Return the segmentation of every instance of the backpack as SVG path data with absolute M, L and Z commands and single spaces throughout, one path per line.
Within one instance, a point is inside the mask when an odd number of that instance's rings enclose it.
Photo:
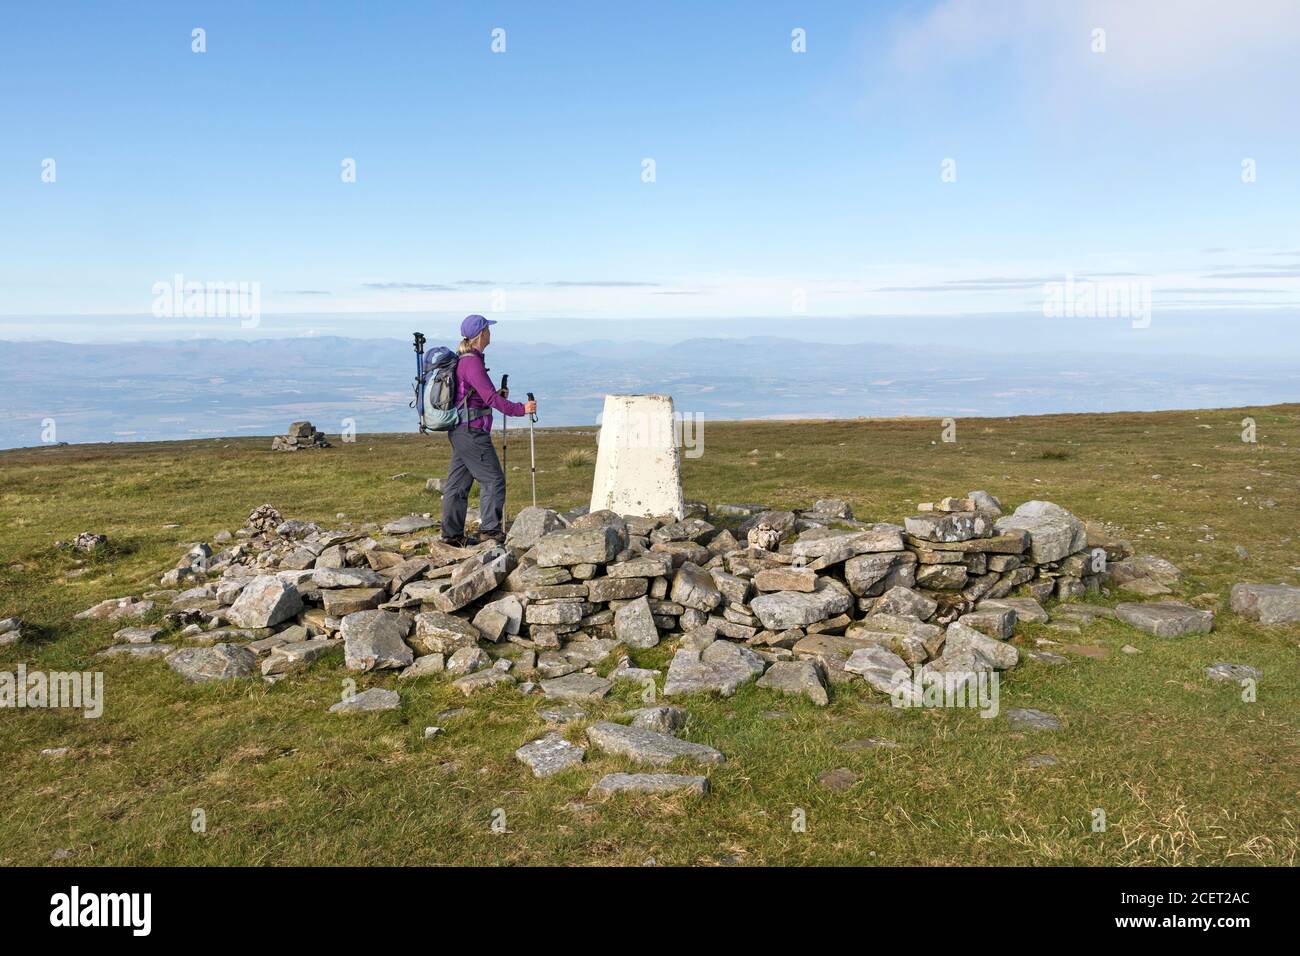
M 417 333 L 416 345 L 417 363 L 417 378 L 415 384 L 415 400 L 412 404 L 418 411 L 420 432 L 437 432 L 454 430 L 460 423 L 460 409 L 456 402 L 458 353 L 444 347 L 438 347 L 427 354 L 423 353 L 423 336 Z M 468 394 L 464 404 L 468 405 Z

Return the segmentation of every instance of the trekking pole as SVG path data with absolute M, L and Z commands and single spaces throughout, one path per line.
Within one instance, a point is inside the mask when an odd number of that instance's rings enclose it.
M 537 505 L 536 486 L 536 469 L 535 448 L 534 429 L 533 427 L 537 420 L 537 414 L 534 412 L 530 414 L 530 448 L 531 470 L 532 490 L 533 506 L 535 509 Z M 533 393 L 529 392 L 527 396 L 529 402 L 535 401 Z
M 508 488 L 508 415 L 503 415 L 503 434 L 502 459 L 503 485 Z M 503 374 L 500 392 L 504 398 L 508 391 L 508 374 Z M 508 510 L 504 502 L 502 519 L 503 525 L 508 517 Z

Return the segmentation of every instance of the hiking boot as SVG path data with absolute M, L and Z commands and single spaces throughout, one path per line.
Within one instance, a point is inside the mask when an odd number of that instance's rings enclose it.
M 489 532 L 481 532 L 480 537 L 480 541 L 490 541 L 499 546 L 504 546 L 506 538 L 504 531 L 497 530 Z
M 470 547 L 478 544 L 478 537 L 470 535 L 463 535 L 454 537 L 445 537 L 441 538 L 441 543 L 452 547 L 461 548 Z

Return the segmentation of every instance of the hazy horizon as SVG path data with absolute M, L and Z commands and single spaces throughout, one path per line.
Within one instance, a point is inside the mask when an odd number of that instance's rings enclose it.
M 1159 355 L 1090 351 L 1083 340 L 1073 350 L 1017 351 L 955 343 L 820 342 L 802 338 L 757 335 L 723 338 L 706 328 L 690 338 L 662 342 L 630 337 L 570 342 L 529 341 L 501 335 L 486 353 L 493 376 L 510 373 L 513 390 L 536 392 L 542 426 L 595 425 L 606 393 L 670 393 L 679 411 L 709 419 L 1014 416 L 1060 412 L 1144 411 L 1279 404 L 1300 398 L 1300 364 L 1287 355 L 1229 361 L 1213 355 Z M 408 338 L 303 337 L 122 342 L 74 345 L 57 342 L 9 342 L 0 353 L 0 449 L 54 442 L 147 441 L 282 433 L 293 420 L 308 419 L 328 434 L 416 431 L 410 403 L 415 357 Z

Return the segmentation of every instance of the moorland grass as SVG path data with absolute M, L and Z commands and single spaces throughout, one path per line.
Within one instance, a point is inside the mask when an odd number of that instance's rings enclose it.
M 1000 708 L 1034 707 L 1060 716 L 1059 733 L 1013 733 L 1005 721 L 958 710 L 896 711 L 861 684 L 837 691 L 826 709 L 747 686 L 732 699 L 690 698 L 688 737 L 722 749 L 728 762 L 711 770 L 708 797 L 587 800 L 587 787 L 602 774 L 632 765 L 591 751 L 586 764 L 540 782 L 513 758 L 515 748 L 545 731 L 533 699 L 507 687 L 463 698 L 438 676 L 402 684 L 403 707 L 388 714 L 342 717 L 327 713 L 349 673 L 333 661 L 272 686 L 252 680 L 186 685 L 161 662 L 98 661 L 118 623 L 73 621 L 74 613 L 104 598 L 150 591 L 187 544 L 240 526 L 251 508 L 269 501 L 285 514 L 333 525 L 340 511 L 355 523 L 438 509 L 423 480 L 446 472 L 447 443 L 411 435 L 358 436 L 357 442 L 291 454 L 269 452 L 269 438 L 51 447 L 0 453 L 0 616 L 21 615 L 35 637 L 0 651 L 0 669 L 104 670 L 107 701 L 100 720 L 65 711 L 0 710 L 0 865 L 47 863 L 62 848 L 79 864 L 639 864 L 652 858 L 660 864 L 1296 864 L 1300 769 L 1297 628 L 1251 625 L 1227 611 L 1227 592 L 1237 580 L 1300 582 L 1300 405 L 1232 410 L 961 420 L 950 444 L 935 419 L 708 423 L 702 456 L 684 461 L 685 494 L 707 502 L 752 501 L 793 508 L 825 496 L 849 499 L 859 519 L 895 521 L 937 496 L 987 488 L 1010 506 L 1035 497 L 1055 501 L 1183 568 L 1177 596 L 1217 595 L 1216 628 L 1208 635 L 1161 641 L 1106 620 L 1088 626 L 1077 641 L 1104 646 L 1110 656 L 1053 667 L 1028 659 L 1002 680 Z M 593 471 L 589 430 L 538 430 L 539 498 L 562 510 L 585 502 Z M 1218 659 L 1251 664 L 1264 672 L 1253 704 L 1233 685 L 1208 681 L 1201 670 Z M 85 560 L 51 546 L 86 529 L 107 533 L 112 547 Z M 512 448 L 508 508 L 512 513 L 530 501 L 525 448 Z M 641 688 L 620 686 L 607 701 L 587 707 L 590 720 L 614 717 L 639 703 Z M 845 792 L 821 787 L 817 775 L 842 766 L 859 777 Z M 633 651 L 637 664 L 664 668 L 669 650 Z M 898 742 L 897 748 L 855 749 L 844 745 L 874 735 Z M 389 674 L 357 676 L 358 687 L 399 685 Z M 1239 440 L 1244 417 L 1257 421 L 1257 444 Z M 1021 626 L 1022 649 L 1049 631 Z M 581 741 L 584 721 L 563 727 L 564 736 Z M 1055 756 L 1055 766 L 1028 766 L 1026 757 Z M 1096 808 L 1106 811 L 1106 831 L 1092 830 Z M 426 741 L 427 725 L 443 726 L 444 735 Z M 796 810 L 807 818 L 803 833 L 791 826 Z M 207 832 L 190 825 L 201 808 Z M 70 747 L 62 759 L 39 751 Z

